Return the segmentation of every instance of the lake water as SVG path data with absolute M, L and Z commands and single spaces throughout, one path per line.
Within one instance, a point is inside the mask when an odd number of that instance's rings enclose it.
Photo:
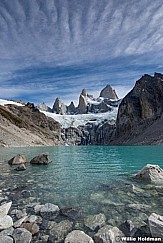
M 61 207 L 81 207 L 85 215 L 100 213 L 105 213 L 107 220 L 113 219 L 119 221 L 136 217 L 143 213 L 149 214 L 155 212 L 163 215 L 163 211 L 162 207 L 163 201 L 163 190 L 154 188 L 137 181 L 131 177 L 145 165 L 148 163 L 160 165 L 163 169 L 163 146 L 112 146 L 98 146 L 76 147 L 57 146 L 55 147 L 12 148 L 0 148 L 0 161 L 9 159 L 19 153 L 25 154 L 28 160 L 42 152 L 49 152 L 53 162 L 48 165 L 42 165 L 36 166 L 28 165 L 26 171 L 16 172 L 13 167 L 10 167 L 7 163 L 1 162 L 0 167 L 1 172 L 0 177 L 0 183 L 1 189 L 13 190 L 16 186 L 24 188 L 33 192 L 25 198 L 20 196 L 16 199 L 18 204 L 38 202 L 43 203 L 50 202 L 58 205 Z M 132 184 L 139 187 L 133 192 Z

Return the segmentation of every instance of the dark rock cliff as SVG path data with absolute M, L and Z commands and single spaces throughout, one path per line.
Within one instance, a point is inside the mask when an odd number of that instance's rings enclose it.
M 158 128 L 158 125 L 162 119 L 163 109 L 163 75 L 156 72 L 153 77 L 149 75 L 145 74 L 142 78 L 137 81 L 134 87 L 126 96 L 122 101 L 119 107 L 117 119 L 116 124 L 116 134 L 113 140 L 112 144 L 152 144 L 159 139 L 161 144 L 163 139 L 158 137 L 158 130 L 162 131 L 163 124 L 159 124 L 162 126 Z M 110 143 L 109 139 L 107 143 Z

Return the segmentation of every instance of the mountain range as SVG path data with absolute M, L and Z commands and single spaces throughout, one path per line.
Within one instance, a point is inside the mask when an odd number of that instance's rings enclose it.
M 79 97 L 79 103 L 77 107 L 75 107 L 73 100 L 68 106 L 63 103 L 59 97 L 57 97 L 52 108 L 48 107 L 45 103 L 45 102 L 42 103 L 37 106 L 39 110 L 44 111 L 50 112 L 63 115 L 67 114 L 68 115 L 80 114 L 97 113 L 101 113 L 111 111 L 114 107 L 118 107 L 120 100 L 117 95 L 115 90 L 108 84 L 105 88 L 102 89 L 98 98 L 94 98 L 93 95 L 88 94 L 86 89 L 83 89 Z
M 79 97 L 79 103 L 77 107 L 74 106 L 73 101 L 69 106 L 63 105 L 59 98 L 56 99 L 52 108 L 49 108 L 44 104 L 37 107 L 31 103 L 23 104 L 23 102 L 17 103 L 7 101 L 5 102 L 0 101 L 0 129 L 1 136 L 0 143 L 1 146 L 27 146 L 50 145 L 140 145 L 163 144 L 163 74 L 155 73 L 153 77 L 147 74 L 143 75 L 135 84 L 132 90 L 121 100 L 119 100 L 115 91 L 108 85 L 101 91 L 99 97 L 95 98 L 87 93 L 87 92 L 84 88 Z M 75 126 L 72 123 L 66 127 L 54 119 L 60 117 L 62 117 L 64 121 L 69 118 L 80 119 L 92 117 L 86 121 Z M 112 113 L 116 114 L 114 120 L 112 117 Z M 99 119 L 98 121 L 99 116 L 108 119 Z

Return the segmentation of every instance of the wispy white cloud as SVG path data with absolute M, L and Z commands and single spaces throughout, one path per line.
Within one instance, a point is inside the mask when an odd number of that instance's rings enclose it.
M 76 97 L 82 88 L 87 87 L 92 93 L 109 83 L 116 87 L 132 87 L 135 80 L 145 72 L 153 73 L 155 71 L 162 71 L 163 53 L 163 4 L 162 0 L 157 0 L 153 1 L 149 0 L 125 0 L 121 1 L 117 0 L 82 0 L 49 0 L 45 1 L 41 0 L 1 0 L 0 6 L 0 96 L 7 96 L 19 97 L 24 95 L 26 98 L 36 100 L 45 99 L 52 100 L 55 95 L 62 95 L 66 101 L 72 90 L 71 97 Z M 49 68 L 54 69 L 49 75 Z M 4 89 L 9 89 L 7 94 Z

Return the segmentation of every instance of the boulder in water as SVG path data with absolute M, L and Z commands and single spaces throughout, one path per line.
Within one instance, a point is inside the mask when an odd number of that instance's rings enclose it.
M 26 170 L 26 166 L 24 164 L 20 164 L 19 166 L 14 169 L 17 171 L 22 171 Z
M 163 183 L 163 171 L 158 165 L 154 165 L 148 164 L 140 170 L 136 175 L 136 179 L 137 178 L 149 183 Z
M 8 163 L 10 165 L 17 165 L 22 164 L 27 162 L 25 155 L 21 154 L 19 154 L 9 160 Z
M 50 156 L 48 152 L 44 153 L 42 153 L 35 157 L 29 162 L 32 164 L 50 164 L 48 163 L 52 162 L 50 158 Z
M 85 218 L 84 222 L 85 226 L 92 230 L 93 231 L 99 228 L 100 228 L 106 224 L 106 222 L 105 224 L 106 218 L 104 214 L 101 213 L 97 215 L 89 215 L 89 216 Z

